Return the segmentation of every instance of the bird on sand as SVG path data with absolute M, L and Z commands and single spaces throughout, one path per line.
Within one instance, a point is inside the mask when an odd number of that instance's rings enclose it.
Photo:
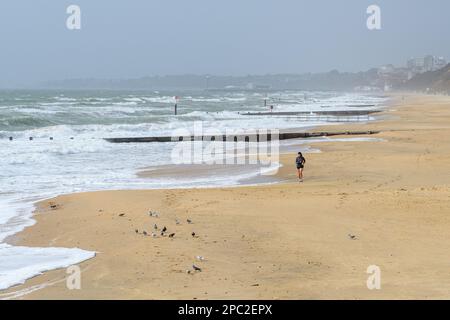
M 196 256 L 196 259 L 199 261 L 205 261 L 205 258 L 202 256 Z
M 187 223 L 191 224 L 192 222 L 193 221 L 189 219 L 185 220 L 187 221 Z
M 169 238 L 173 238 L 175 235 L 175 233 L 171 233 L 169 236 Z
M 179 226 L 180 222 L 177 218 L 175 221 L 177 226 L 178 224 Z
M 202 270 L 202 269 L 198 267 L 194 264 L 193 263 L 192 268 L 196 271 L 197 271 L 201 272 Z
M 166 232 L 167 230 L 168 229 L 164 226 L 162 230 L 162 232 Z
M 159 229 L 158 228 L 157 224 L 154 224 L 154 228 L 153 226 L 154 230 L 155 230 Z
M 348 235 L 349 239 L 353 240 L 357 240 L 357 237 L 355 235 L 349 234 Z
M 135 229 L 135 233 L 138 234 L 139 233 L 138 229 Z
M 147 233 L 144 229 L 143 234 L 145 236 L 147 236 Z
M 151 236 L 154 238 L 158 237 L 157 236 L 157 234 L 153 232 L 152 231 Z
M 191 233 L 192 237 L 196 237 L 196 233 L 194 232 Z
M 155 212 L 150 210 L 148 213 L 149 216 L 152 217 L 159 217 L 159 213 L 155 211 Z

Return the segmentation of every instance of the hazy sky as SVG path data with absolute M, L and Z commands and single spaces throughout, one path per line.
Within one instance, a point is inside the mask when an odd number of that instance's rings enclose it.
M 430 53 L 450 58 L 450 0 L 309 0 L 70 0 L 0 0 L 0 86 L 10 86 L 55 79 L 96 77 L 101 78 L 123 78 L 182 73 L 238 75 L 252 74 L 317 72 L 330 70 L 357 71 L 388 63 L 403 65 L 408 57 Z M 366 9 L 371 3 L 381 6 L 382 31 L 369 31 L 366 26 Z M 66 28 L 67 8 L 71 3 L 81 6 L 81 30 L 72 31 Z

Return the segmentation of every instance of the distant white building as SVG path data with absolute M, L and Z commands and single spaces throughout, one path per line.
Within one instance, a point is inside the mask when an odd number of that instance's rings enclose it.
M 436 59 L 435 57 L 434 65 L 436 70 L 438 70 L 444 68 L 447 64 L 447 62 L 445 58 L 443 57 L 437 57 Z
M 425 71 L 423 71 L 425 63 L 425 59 L 423 58 L 412 58 L 408 60 L 407 64 L 407 68 L 414 72 L 420 73 Z
M 436 57 L 431 55 L 427 55 L 427 56 L 416 58 L 412 58 L 407 61 L 407 67 L 413 74 L 422 73 L 430 71 L 435 71 L 440 69 L 446 66 L 447 62 L 444 57 Z
M 424 57 L 423 67 L 426 72 L 435 70 L 434 69 L 434 63 L 435 57 L 430 55 L 428 55 Z

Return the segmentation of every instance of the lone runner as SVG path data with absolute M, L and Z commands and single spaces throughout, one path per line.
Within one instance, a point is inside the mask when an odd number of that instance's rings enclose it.
M 303 156 L 301 152 L 298 152 L 298 155 L 296 159 L 296 164 L 298 176 L 299 182 L 303 182 L 303 172 L 304 166 L 306 162 L 306 160 Z

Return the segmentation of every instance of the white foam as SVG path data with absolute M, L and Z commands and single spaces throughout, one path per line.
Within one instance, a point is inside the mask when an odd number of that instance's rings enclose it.
M 44 248 L 30 247 L 12 246 L 4 243 L 0 243 L 0 290 L 8 288 L 12 286 L 24 283 L 28 279 L 49 270 L 53 270 L 59 268 L 65 268 L 94 257 L 95 253 L 82 250 L 75 248 Z

